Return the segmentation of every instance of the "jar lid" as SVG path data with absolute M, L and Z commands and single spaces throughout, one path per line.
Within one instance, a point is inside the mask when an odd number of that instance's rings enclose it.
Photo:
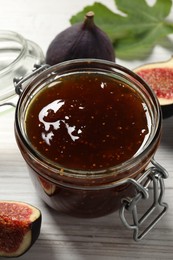
M 3 111 L 6 106 L 2 106 L 6 104 L 12 103 L 16 104 L 18 98 L 15 92 L 14 84 L 13 83 L 13 79 L 17 77 L 18 78 L 22 77 L 31 72 L 35 64 L 40 64 L 44 63 L 44 56 L 42 51 L 40 47 L 35 43 L 29 40 L 27 40 L 21 35 L 15 32 L 11 31 L 0 30 L 0 104 L 1 108 L 3 107 Z

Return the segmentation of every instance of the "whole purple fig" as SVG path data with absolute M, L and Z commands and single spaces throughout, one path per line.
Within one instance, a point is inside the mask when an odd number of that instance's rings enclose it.
M 91 11 L 86 14 L 84 21 L 81 23 L 77 23 L 69 27 L 57 35 L 54 39 L 50 44 L 47 51 L 46 56 L 46 64 L 53 65 L 65 61 L 74 59 L 87 58 L 103 59 L 115 62 L 115 54 L 113 46 L 109 38 L 100 28 L 95 25 L 94 20 L 94 13 Z

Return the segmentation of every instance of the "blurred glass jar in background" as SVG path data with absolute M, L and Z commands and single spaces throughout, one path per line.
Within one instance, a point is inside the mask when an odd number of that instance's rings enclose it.
M 16 104 L 18 98 L 16 95 L 13 83 L 13 79 L 16 77 L 19 78 L 24 76 L 32 71 L 34 64 L 42 64 L 44 61 L 44 57 L 43 53 L 41 49 L 37 44 L 32 41 L 25 39 L 23 36 L 16 32 L 3 30 L 0 30 L 0 88 L 0 107 L 1 105 L 0 112 L 8 107 L 4 106 L 2 107 L 3 104 Z

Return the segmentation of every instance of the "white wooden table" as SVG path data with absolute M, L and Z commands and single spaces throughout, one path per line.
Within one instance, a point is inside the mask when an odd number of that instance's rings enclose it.
M 84 260 L 143 259 L 148 260 L 163 259 L 173 259 L 173 154 L 173 117 L 163 121 L 163 134 L 160 146 L 156 154 L 157 161 L 169 171 L 169 177 L 165 182 L 166 189 L 165 200 L 169 205 L 169 211 L 165 216 L 145 239 L 137 243 L 133 241 L 131 232 L 124 227 L 117 212 L 105 217 L 93 219 L 78 219 L 60 214 L 55 213 L 42 202 L 37 195 L 29 177 L 26 166 L 16 144 L 13 131 L 14 117 L 14 109 L 11 108 L 0 114 L 0 200 L 21 200 L 32 204 L 40 208 L 42 212 L 43 218 L 41 233 L 39 238 L 33 246 L 25 255 L 21 256 L 20 260 L 34 260 L 38 259 L 47 260 Z M 38 43 L 45 53 L 49 43 L 57 33 L 69 26 L 69 18 L 87 4 L 95 2 L 91 0 L 57 1 L 59 0 L 0 0 L 0 29 L 13 30 L 20 33 L 25 37 Z M 151 56 L 148 61 L 156 61 L 160 59 L 168 59 L 172 53 L 157 47 Z M 133 68 L 140 64 L 140 61 L 128 62 L 118 60 L 118 62 L 130 68 Z M 113 0 L 104 0 L 101 1 L 114 10 L 115 8 Z

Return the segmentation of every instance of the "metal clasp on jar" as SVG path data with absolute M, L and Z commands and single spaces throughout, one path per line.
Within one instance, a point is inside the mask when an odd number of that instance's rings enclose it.
M 13 79 L 14 84 L 15 88 L 15 90 L 16 94 L 20 95 L 23 91 L 22 85 L 28 80 L 35 76 L 41 72 L 45 70 L 49 67 L 51 66 L 47 64 L 41 65 L 39 65 L 35 64 L 33 69 L 32 73 L 29 74 L 24 77 L 16 78 Z
M 20 95 L 22 93 L 23 89 L 23 87 L 22 87 L 25 82 L 29 79 L 35 76 L 41 72 L 51 66 L 46 64 L 41 65 L 39 64 L 35 64 L 31 73 L 23 77 L 14 78 L 13 81 L 15 89 L 16 94 Z M 16 106 L 17 105 L 12 102 L 5 102 L 1 104 L 0 103 L 0 107 L 5 106 L 11 106 L 15 108 Z
M 133 183 L 138 191 L 135 197 L 131 198 L 127 198 L 123 199 L 122 203 L 123 203 L 122 207 L 120 210 L 120 217 L 124 225 L 129 229 L 133 231 L 133 237 L 136 242 L 144 238 L 149 232 L 158 222 L 163 216 L 167 212 L 168 206 L 163 200 L 164 193 L 165 189 L 164 185 L 164 181 L 168 176 L 168 172 L 153 159 L 151 160 L 152 166 L 145 171 L 140 178 L 136 180 L 132 179 L 128 179 L 127 182 Z M 153 186 L 152 192 L 153 194 L 153 200 L 151 205 L 143 215 L 139 217 L 138 207 L 142 201 L 149 199 L 149 186 L 152 182 Z M 127 219 L 127 212 L 130 212 L 132 224 L 131 225 Z M 146 224 L 144 229 L 142 228 L 142 224 Z M 160 213 L 155 214 L 158 209 Z M 153 220 L 149 220 L 150 217 Z

